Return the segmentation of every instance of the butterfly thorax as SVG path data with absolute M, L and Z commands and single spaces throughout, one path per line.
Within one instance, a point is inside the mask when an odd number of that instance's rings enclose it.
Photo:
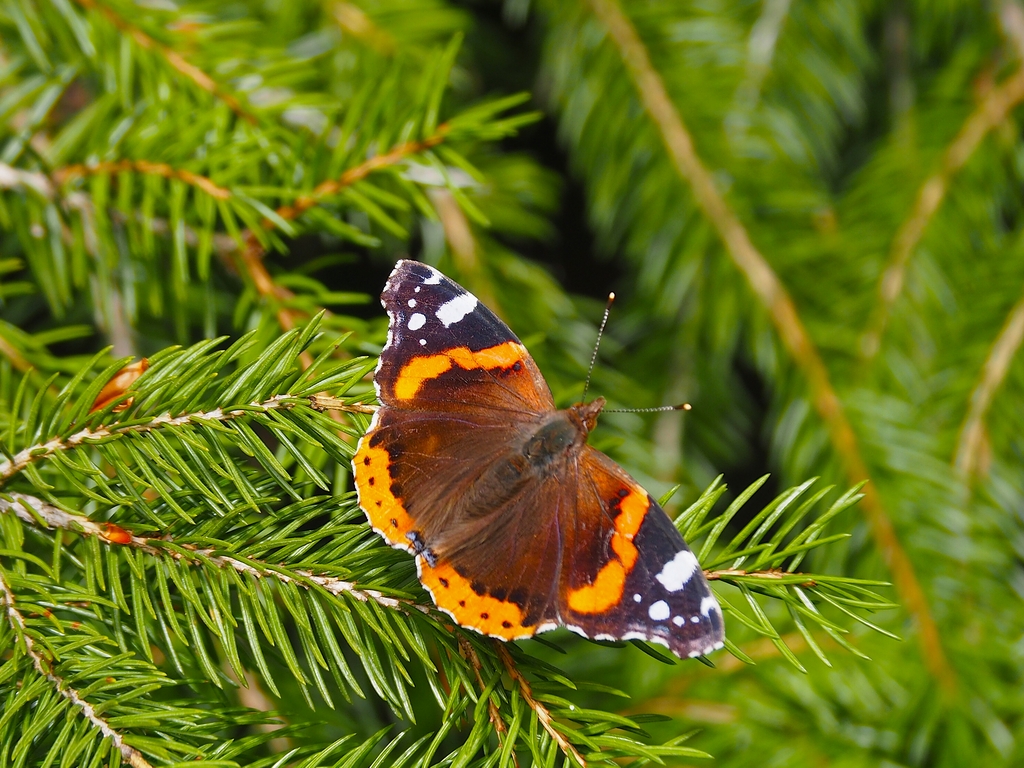
M 578 453 L 587 440 L 588 434 L 596 424 L 597 417 L 605 403 L 604 398 L 599 398 L 589 403 L 578 403 L 565 410 L 552 412 L 526 441 L 522 449 L 522 454 L 533 469 L 542 472 L 556 468 L 569 457 Z

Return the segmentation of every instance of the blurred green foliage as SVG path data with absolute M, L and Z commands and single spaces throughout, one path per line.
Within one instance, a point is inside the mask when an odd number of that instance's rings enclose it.
M 1010 766 L 1024 763 L 1024 485 L 1023 481 L 1024 181 L 1024 8 L 1015 0 L 880 3 L 867 0 L 578 0 L 300 0 L 291 3 L 94 0 L 0 0 L 0 606 L 0 765 L 485 765 L 610 761 L 690 764 L 709 752 L 720 766 Z M 447 625 L 418 587 L 411 559 L 371 535 L 353 502 L 346 460 L 367 419 L 312 409 L 308 395 L 328 391 L 355 404 L 373 399 L 367 380 L 386 328 L 375 298 L 396 258 L 412 256 L 437 265 L 492 306 L 530 347 L 561 405 L 580 397 L 605 292 L 619 295 L 590 389 L 621 408 L 691 401 L 690 414 L 606 414 L 592 439 L 667 503 L 709 568 L 813 572 L 816 581 L 730 574 L 715 581 L 727 611 L 729 653 L 673 665 L 647 646 L 597 644 L 560 632 L 510 649 Z M 144 355 L 152 365 L 122 404 L 88 412 L 101 388 L 127 361 Z

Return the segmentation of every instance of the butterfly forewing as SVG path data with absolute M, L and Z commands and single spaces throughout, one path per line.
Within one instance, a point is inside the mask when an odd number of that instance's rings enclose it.
M 389 317 L 388 341 L 382 353 L 375 378 L 379 399 L 387 406 L 408 409 L 443 411 L 486 408 L 537 413 L 554 408 L 550 390 L 529 354 L 510 329 L 474 296 L 433 268 L 416 262 L 400 261 L 389 279 L 381 298 Z

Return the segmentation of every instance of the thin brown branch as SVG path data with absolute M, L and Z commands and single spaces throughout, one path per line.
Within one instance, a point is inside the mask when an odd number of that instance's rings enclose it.
M 481 691 L 485 691 L 487 687 L 482 677 L 482 664 L 478 655 L 470 642 L 460 634 L 456 635 L 460 653 L 471 665 Z M 489 719 L 495 731 L 499 744 L 499 749 L 503 746 L 508 730 L 499 710 L 491 695 L 488 699 L 488 709 Z M 514 752 L 512 756 L 514 765 L 518 768 L 518 761 Z
M 255 116 L 244 108 L 237 98 L 230 93 L 199 68 L 191 64 L 181 55 L 169 47 L 158 42 L 108 7 L 93 0 L 74 0 L 83 8 L 97 11 L 107 18 L 116 28 L 130 37 L 143 49 L 155 51 L 165 58 L 172 67 L 199 87 L 225 103 L 236 115 L 255 126 L 258 122 Z
M 339 398 L 326 394 L 321 393 L 310 396 L 310 404 L 313 409 L 319 411 L 337 411 L 353 413 L 373 414 L 379 410 L 379 406 L 370 404 L 356 403 L 349 403 Z
M 155 557 L 166 557 L 185 562 L 211 564 L 219 568 L 227 568 L 255 578 L 273 578 L 283 583 L 292 583 L 304 588 L 314 585 L 335 596 L 348 595 L 362 602 L 373 602 L 385 608 L 407 612 L 412 609 L 427 614 L 432 609 L 409 600 L 386 595 L 378 590 L 360 587 L 354 583 L 331 575 L 314 573 L 307 570 L 296 570 L 293 576 L 270 564 L 252 558 L 240 559 L 213 548 L 205 548 L 187 543 L 174 543 L 174 549 L 167 547 L 173 541 L 167 537 L 157 538 L 138 536 L 116 524 L 105 521 L 97 522 L 85 516 L 66 512 L 36 497 L 20 493 L 9 493 L 8 499 L 0 498 L 0 513 L 11 512 L 28 524 L 38 525 L 40 521 L 48 527 L 95 537 L 111 545 L 128 546 Z
M 61 184 L 73 179 L 102 174 L 139 173 L 159 176 L 170 179 L 177 179 L 200 189 L 218 200 L 228 200 L 233 194 L 227 189 L 219 186 L 208 178 L 184 169 L 178 169 L 166 164 L 141 160 L 119 160 L 87 164 L 73 164 L 56 170 L 53 175 L 55 180 Z
M 0 335 L 0 354 L 8 360 L 13 368 L 22 373 L 26 373 L 33 369 L 32 365 L 27 359 L 23 357 L 19 351 L 4 338 Z
M 502 643 L 495 643 L 496 650 L 513 682 L 519 686 L 520 693 L 527 704 L 535 713 L 541 725 L 566 756 L 570 757 L 580 766 L 586 768 L 587 763 L 579 752 L 553 724 L 553 719 L 548 709 L 533 697 L 530 683 L 519 670 L 507 649 Z
M 0 189 L 31 190 L 44 199 L 54 199 L 55 191 L 49 178 L 42 173 L 27 171 L 11 166 L 5 163 L 0 163 Z
M 1024 61 L 1024 11 L 1019 4 L 1018 0 L 1003 0 L 998 10 L 1000 25 L 1004 35 L 1008 40 L 1013 48 L 1019 60 Z
M 477 245 L 469 220 L 450 191 L 444 188 L 430 189 L 429 196 L 439 217 L 454 260 L 461 274 L 470 279 L 465 284 L 475 293 L 482 303 L 492 309 L 499 317 L 504 318 L 500 305 L 489 283 L 482 274 Z
M 753 244 L 745 228 L 716 187 L 712 176 L 698 156 L 691 137 L 659 74 L 653 67 L 644 44 L 618 4 L 611 0 L 589 0 L 591 6 L 608 31 L 633 79 L 642 103 L 659 130 L 668 153 L 680 176 L 690 183 L 697 204 L 723 241 L 730 256 L 766 309 L 782 341 L 806 379 L 812 403 L 825 423 L 832 443 L 850 481 L 856 483 L 870 477 L 853 429 L 846 417 L 842 404 L 831 383 L 828 371 L 818 351 L 805 330 L 793 301 L 764 257 Z M 928 669 L 948 693 L 957 688 L 956 675 L 947 658 L 926 597 L 909 558 L 902 546 L 874 484 L 870 483 L 864 487 L 864 498 L 861 504 L 874 539 L 891 571 L 902 601 L 919 626 L 921 643 Z
M 447 124 L 441 124 L 433 135 L 419 141 L 411 141 L 398 145 L 385 154 L 373 157 L 343 173 L 339 178 L 322 182 L 309 193 L 298 197 L 292 204 L 279 207 L 276 211 L 277 216 L 286 221 L 294 220 L 326 198 L 335 195 L 377 170 L 395 165 L 408 157 L 438 145 L 444 141 L 448 131 Z M 259 295 L 278 304 L 277 315 L 279 326 L 288 331 L 302 320 L 303 314 L 282 304 L 294 296 L 287 289 L 277 286 L 263 262 L 265 248 L 253 231 L 247 230 L 243 236 L 245 246 L 239 255 L 240 270 L 248 275 Z M 273 229 L 277 225 L 269 219 L 264 219 L 260 225 L 265 229 Z
M 377 155 L 346 171 L 337 179 L 324 181 L 312 190 L 309 194 L 298 197 L 290 206 L 283 206 L 277 209 L 276 214 L 286 220 L 293 220 L 309 209 L 320 203 L 325 198 L 338 194 L 344 189 L 365 178 L 375 171 L 398 164 L 410 156 L 434 147 L 442 143 L 445 139 L 449 130 L 447 124 L 441 124 L 433 135 L 421 140 L 406 142 L 396 146 L 383 155 Z M 264 226 L 268 226 L 270 222 L 264 222 Z
M 331 13 L 338 26 L 346 33 L 363 42 L 378 53 L 385 56 L 392 56 L 399 47 L 394 37 L 374 23 L 363 9 L 352 3 L 346 2 L 337 2 L 331 8 Z
M 252 414 L 253 407 L 269 410 L 291 409 L 296 401 L 292 395 L 276 395 L 265 401 L 250 403 L 247 409 L 224 410 L 219 408 L 207 412 L 186 414 L 174 418 L 169 414 L 164 414 L 144 423 L 81 430 L 64 439 L 54 438 L 46 442 L 30 446 L 20 451 L 11 458 L 0 462 L 0 485 L 29 465 L 47 458 L 55 453 L 72 449 L 114 436 L 136 432 L 147 432 L 171 426 L 179 426 L 200 421 L 226 421 Z
M 92 726 L 114 745 L 125 762 L 133 768 L 153 768 L 140 751 L 126 743 L 120 733 L 111 726 L 109 722 L 101 717 L 91 703 L 83 697 L 61 677 L 53 671 L 53 661 L 48 655 L 45 649 L 40 649 L 29 632 L 25 619 L 17 607 L 14 595 L 0 569 L 0 603 L 3 607 L 6 618 L 14 633 L 21 642 L 25 653 L 31 661 L 36 672 L 50 682 L 60 696 L 79 709 Z
M 907 266 L 927 227 L 943 201 L 954 176 L 961 171 L 987 134 L 1005 122 L 1010 112 L 1024 100 L 1024 67 L 999 85 L 990 90 L 966 121 L 953 141 L 943 153 L 937 170 L 927 178 L 919 190 L 913 207 L 908 217 L 899 228 L 891 246 L 887 264 L 879 283 L 877 300 L 866 330 L 861 339 L 860 352 L 864 362 L 870 362 L 878 352 L 894 304 L 903 288 Z
M 995 395 L 1005 379 L 1013 359 L 1024 341 L 1024 296 L 1012 309 L 991 348 L 981 371 L 980 377 L 971 393 L 968 410 L 960 430 L 953 464 L 961 478 L 969 484 L 983 463 L 982 458 L 985 441 L 985 419 Z
M 805 574 L 774 569 L 761 571 L 748 571 L 740 569 L 723 569 L 719 570 L 703 570 L 706 580 L 721 580 L 736 577 L 770 580 L 781 580 L 793 577 L 805 576 Z M 815 580 L 809 577 L 805 582 L 800 583 L 800 586 L 812 587 L 816 585 Z

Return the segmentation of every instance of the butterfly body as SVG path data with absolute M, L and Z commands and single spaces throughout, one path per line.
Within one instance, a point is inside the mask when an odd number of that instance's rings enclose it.
M 620 466 L 585 442 L 605 402 L 600 398 L 557 411 L 546 383 L 526 349 L 505 324 L 461 287 L 427 265 L 401 260 L 381 295 L 390 320 L 388 339 L 374 378 L 381 405 L 352 460 L 360 503 L 374 529 L 392 545 L 415 554 L 420 580 L 438 605 L 462 625 L 509 641 L 563 625 L 588 637 L 600 639 L 645 639 L 664 644 L 680 656 L 694 656 L 722 646 L 723 630 L 720 610 L 689 548 L 656 502 Z

